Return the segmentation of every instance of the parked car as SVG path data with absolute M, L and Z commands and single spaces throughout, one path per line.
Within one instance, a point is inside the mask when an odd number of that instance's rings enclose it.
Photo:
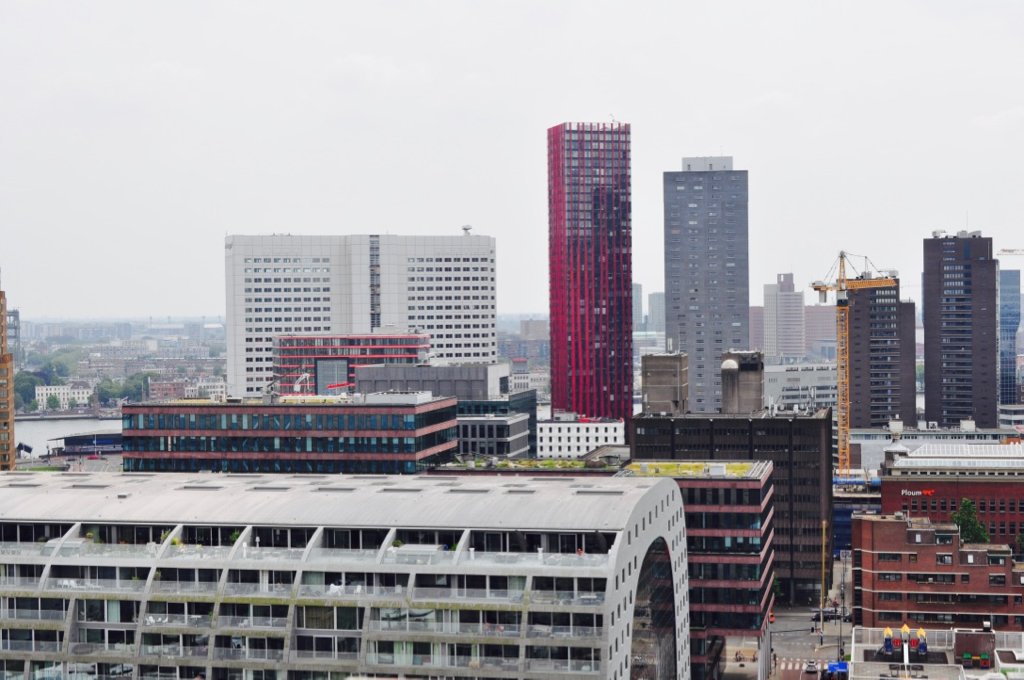
M 804 667 L 804 672 L 806 673 L 819 674 L 819 665 L 818 661 L 814 660 L 807 660 Z

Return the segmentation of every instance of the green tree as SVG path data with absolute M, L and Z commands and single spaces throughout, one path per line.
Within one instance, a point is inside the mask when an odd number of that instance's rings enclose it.
M 144 400 L 148 393 L 148 381 L 151 376 L 151 373 L 136 373 L 126 378 L 123 387 L 122 396 L 133 402 L 139 402 Z
M 22 399 L 25 404 L 35 399 L 35 387 L 44 384 L 43 380 L 37 376 L 26 371 L 20 371 L 15 376 L 15 391 Z
M 28 412 L 34 412 L 38 411 L 39 407 L 38 403 L 34 398 L 26 404 L 25 409 Z
M 977 511 L 974 503 L 969 499 L 965 498 L 961 501 L 959 509 L 951 514 L 951 519 L 960 528 L 961 543 L 988 543 L 990 539 L 988 533 L 978 518 Z
M 73 398 L 69 399 L 69 409 L 73 409 L 77 408 L 79 404 L 77 400 Z
M 15 411 L 21 411 L 25 409 L 26 403 L 19 392 L 15 392 Z
M 47 397 L 46 402 L 46 408 L 49 410 L 57 410 L 60 408 L 61 404 L 60 398 L 52 394 Z
M 101 405 L 114 400 L 121 398 L 123 390 L 121 386 L 109 378 L 105 378 L 96 386 L 95 393 Z

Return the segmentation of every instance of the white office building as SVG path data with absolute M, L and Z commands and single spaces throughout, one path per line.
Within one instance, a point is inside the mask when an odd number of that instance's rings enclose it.
M 799 364 L 769 365 L 764 366 L 763 389 L 764 407 L 786 410 L 800 409 L 810 411 L 828 407 L 834 408 L 837 400 L 837 376 L 835 364 L 827 363 L 797 363 Z
M 40 410 L 48 409 L 48 401 L 51 396 L 55 397 L 60 401 L 57 410 L 68 410 L 73 402 L 76 406 L 86 406 L 94 391 L 89 387 L 76 387 L 69 385 L 53 385 L 49 386 L 35 386 L 35 399 Z
M 582 418 L 573 413 L 556 413 L 552 420 L 538 422 L 538 433 L 537 452 L 538 458 L 567 459 L 579 459 L 600 446 L 621 445 L 625 443 L 625 425 L 621 419 Z
M 257 395 L 272 379 L 272 348 L 275 335 L 367 334 L 384 325 L 429 333 L 434 360 L 487 363 L 496 360 L 495 238 L 468 234 L 458 236 L 331 235 L 327 236 L 276 235 L 258 236 L 228 235 L 225 245 L 227 370 L 228 393 L 232 396 Z
M 685 524 L 681 493 L 674 480 L 643 478 L 539 479 L 526 477 L 193 475 L 7 473 L 0 476 L 0 678 L 160 678 L 166 680 L 317 680 L 347 677 L 576 679 L 690 679 L 688 587 Z

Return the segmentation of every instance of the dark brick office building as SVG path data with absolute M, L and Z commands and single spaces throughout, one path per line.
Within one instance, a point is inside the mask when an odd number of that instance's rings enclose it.
M 925 339 L 925 420 L 938 423 L 939 427 L 955 427 L 963 420 L 973 418 L 980 428 L 996 428 L 999 392 L 998 266 L 998 260 L 994 259 L 992 238 L 981 237 L 981 231 L 960 231 L 954 236 L 937 230 L 930 239 L 924 239 L 923 312 Z
M 775 499 L 775 572 L 780 584 L 782 599 L 795 604 L 817 603 L 821 595 L 822 523 L 826 521 L 825 542 L 830 541 L 832 512 L 831 409 L 823 409 L 811 415 L 788 413 L 772 415 L 766 412 L 754 414 L 689 414 L 680 416 L 638 415 L 633 420 L 632 461 L 637 462 L 660 460 L 693 461 L 767 460 L 772 462 Z M 831 545 L 825 544 L 826 555 L 831 555 Z

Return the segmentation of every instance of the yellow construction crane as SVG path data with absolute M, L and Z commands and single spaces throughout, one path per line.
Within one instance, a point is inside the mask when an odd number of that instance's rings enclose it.
M 849 254 L 842 250 L 833 268 L 836 272 L 836 279 L 827 281 L 816 281 L 810 285 L 819 293 L 821 303 L 827 302 L 827 292 L 834 291 L 836 295 L 837 385 L 837 402 L 838 476 L 848 476 L 850 469 L 850 368 L 849 343 L 849 290 L 889 287 L 898 286 L 894 273 L 878 272 L 877 276 L 868 271 L 865 265 L 865 272 L 851 278 L 847 277 L 846 271 Z

